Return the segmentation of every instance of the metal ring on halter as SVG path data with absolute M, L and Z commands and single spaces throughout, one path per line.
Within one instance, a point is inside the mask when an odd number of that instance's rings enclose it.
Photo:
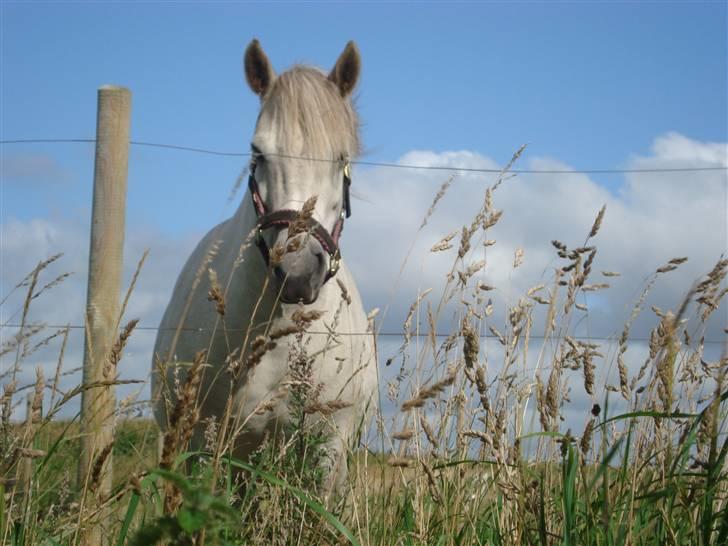
M 334 276 L 338 272 L 340 265 L 341 259 L 341 255 L 338 246 L 333 256 L 330 256 L 330 261 L 329 268 L 327 276 L 329 278 Z

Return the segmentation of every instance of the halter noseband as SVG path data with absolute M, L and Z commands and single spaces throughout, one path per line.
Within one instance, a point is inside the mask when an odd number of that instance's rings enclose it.
M 350 165 L 347 160 L 344 165 L 343 182 L 343 203 L 344 207 L 340 216 L 335 223 L 331 233 L 316 220 L 312 217 L 308 219 L 307 232 L 317 239 L 324 250 L 329 256 L 329 267 L 323 282 L 325 283 L 336 274 L 340 266 L 341 255 L 338 243 L 343 229 L 344 219 L 351 216 L 350 191 L 351 180 L 350 173 Z M 260 194 L 258 183 L 255 177 L 256 161 L 254 155 L 249 170 L 248 186 L 256 213 L 258 218 L 255 242 L 261 253 L 266 265 L 270 266 L 270 249 L 262 234 L 265 230 L 276 227 L 287 227 L 299 218 L 300 211 L 289 209 L 282 209 L 269 212 Z

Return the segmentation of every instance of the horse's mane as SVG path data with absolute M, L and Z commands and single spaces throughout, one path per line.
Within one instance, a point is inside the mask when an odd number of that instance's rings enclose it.
M 265 123 L 266 129 L 274 131 L 282 153 L 300 156 L 327 159 L 338 159 L 344 154 L 351 158 L 356 157 L 360 151 L 359 128 L 359 119 L 351 101 L 342 97 L 336 85 L 331 81 L 317 68 L 297 65 L 283 73 L 275 79 L 263 102 L 259 117 L 258 124 Z

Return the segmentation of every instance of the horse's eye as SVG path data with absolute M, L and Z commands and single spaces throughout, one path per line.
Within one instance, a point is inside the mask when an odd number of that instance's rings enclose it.
M 254 145 L 251 145 L 251 155 L 252 159 L 258 163 L 260 163 L 265 160 L 265 156 L 261 150 Z

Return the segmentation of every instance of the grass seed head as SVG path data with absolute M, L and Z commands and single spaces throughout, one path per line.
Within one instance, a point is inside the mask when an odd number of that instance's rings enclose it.
M 210 287 L 207 298 L 210 301 L 215 303 L 216 311 L 220 316 L 225 316 L 225 297 L 218 280 L 218 276 L 215 270 L 208 267 L 208 271 L 210 283 Z
M 36 380 L 34 388 L 34 392 L 31 404 L 31 411 L 30 422 L 34 425 L 39 424 L 42 418 L 42 414 L 43 396 L 45 385 L 44 375 L 41 366 L 36 369 Z
M 125 325 L 111 349 L 108 357 L 104 365 L 103 372 L 104 379 L 107 381 L 114 381 L 116 378 L 118 365 L 121 359 L 125 347 L 132 333 L 139 321 L 139 319 L 133 319 Z
M 599 211 L 590 231 L 588 238 L 592 238 L 596 236 L 601 226 L 604 216 L 606 208 L 606 203 Z
M 96 457 L 93 464 L 89 483 L 89 487 L 91 491 L 95 491 L 97 488 L 103 472 L 104 465 L 111 453 L 114 445 L 114 441 L 112 441 L 103 448 Z
M 299 234 L 307 232 L 309 228 L 309 224 L 314 212 L 317 200 L 317 196 L 315 195 L 305 201 L 302 207 L 293 222 L 290 223 L 288 227 L 288 240 Z

